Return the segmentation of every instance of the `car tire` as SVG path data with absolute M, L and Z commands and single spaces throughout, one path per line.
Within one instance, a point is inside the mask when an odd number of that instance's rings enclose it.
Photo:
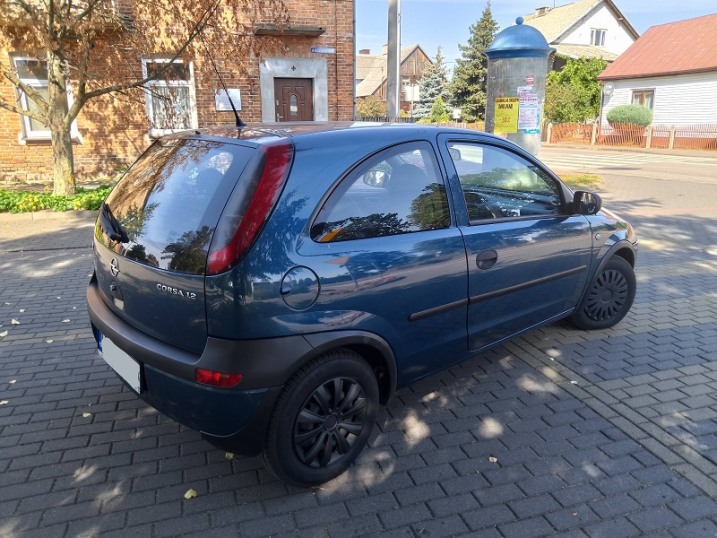
M 630 309 L 634 300 L 636 289 L 636 280 L 633 267 L 624 259 L 618 256 L 613 256 L 595 277 L 570 320 L 578 328 L 588 330 L 604 329 L 613 326 L 622 320 Z
M 293 485 L 305 487 L 321 484 L 343 473 L 354 461 L 367 441 L 376 419 L 379 401 L 379 393 L 377 380 L 369 364 L 358 354 L 349 350 L 341 349 L 324 354 L 308 363 L 288 382 L 277 403 L 270 422 L 262 459 L 267 468 L 277 477 Z

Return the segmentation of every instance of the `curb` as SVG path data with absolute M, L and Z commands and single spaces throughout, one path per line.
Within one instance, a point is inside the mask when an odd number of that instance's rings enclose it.
M 552 143 L 542 142 L 541 147 L 560 149 L 583 150 L 596 152 L 601 151 L 623 153 L 640 153 L 679 156 L 686 156 L 699 157 L 707 159 L 717 159 L 717 151 L 711 150 L 672 149 L 654 148 L 629 147 L 582 144 L 560 143 Z
M 91 210 L 69 211 L 61 212 L 46 210 L 36 212 L 16 213 L 0 212 L 0 221 L 5 222 L 30 222 L 35 221 L 58 220 L 64 221 L 83 220 L 97 217 L 97 211 Z

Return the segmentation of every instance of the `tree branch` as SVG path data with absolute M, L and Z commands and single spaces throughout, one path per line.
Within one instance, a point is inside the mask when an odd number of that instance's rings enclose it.
M 78 69 L 77 98 L 78 101 L 86 102 L 88 73 L 91 53 L 94 46 L 93 38 L 89 33 L 85 40 L 79 67 Z M 79 113 L 81 106 L 75 107 L 73 102 L 73 105 L 68 112 L 68 120 L 73 121 Z
M 24 0 L 15 0 L 15 3 L 27 14 L 32 16 L 35 15 L 35 11 L 34 6 L 33 6 Z
M 16 105 L 12 105 L 3 99 L 0 99 L 0 107 L 31 118 L 44 124 L 48 124 L 49 105 L 42 95 L 34 88 L 20 80 L 14 72 L 3 65 L 0 71 L 5 78 L 12 84 L 27 95 L 29 99 L 36 103 L 41 110 L 42 114 L 26 110 Z
M 87 7 L 77 15 L 75 17 L 75 21 L 78 23 L 82 22 L 84 18 L 85 18 L 89 15 L 94 12 L 97 6 L 104 3 L 104 0 L 89 0 L 87 3 Z
M 144 77 L 140 80 L 124 83 L 117 84 L 101 88 L 78 95 L 70 111 L 70 115 L 76 116 L 80 109 L 86 101 L 99 96 L 114 92 L 124 91 L 129 89 L 143 87 L 149 82 L 160 78 L 185 51 L 194 40 L 205 28 L 209 20 L 215 13 L 221 1 L 222 0 L 216 0 L 204 13 L 200 19 L 195 25 L 187 38 L 180 47 L 164 66 L 159 69 L 151 76 Z

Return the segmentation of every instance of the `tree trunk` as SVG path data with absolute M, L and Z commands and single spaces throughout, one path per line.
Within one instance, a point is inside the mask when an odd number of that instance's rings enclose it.
M 62 60 L 58 55 L 50 52 L 48 58 L 49 125 L 52 139 L 53 167 L 53 195 L 71 195 L 76 193 L 76 181 L 74 167 L 73 149 L 71 138 L 71 127 L 72 123 L 68 116 L 69 107 L 66 80 L 66 75 Z
M 74 163 L 70 129 L 57 129 L 52 128 L 53 177 L 53 195 L 73 195 L 76 191 L 76 181 L 74 171 Z

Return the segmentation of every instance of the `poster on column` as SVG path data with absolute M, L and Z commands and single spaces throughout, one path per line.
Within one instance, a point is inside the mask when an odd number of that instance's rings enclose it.
M 494 133 L 501 134 L 509 134 L 518 132 L 518 115 L 519 101 L 518 97 L 498 97 L 495 102 L 495 120 Z
M 519 106 L 518 129 L 524 131 L 525 134 L 540 134 L 540 100 L 538 95 L 533 90 L 533 86 L 522 86 L 518 88 Z

